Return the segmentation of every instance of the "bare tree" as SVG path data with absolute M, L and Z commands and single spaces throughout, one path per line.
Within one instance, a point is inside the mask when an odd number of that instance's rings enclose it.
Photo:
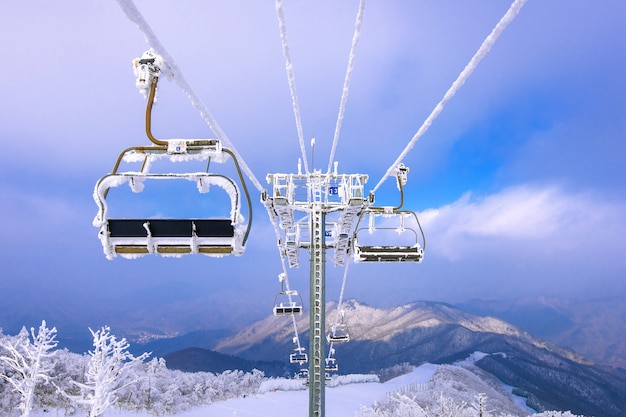
M 48 329 L 44 320 L 37 331 L 37 335 L 31 326 L 30 335 L 24 326 L 16 337 L 6 337 L 0 340 L 0 361 L 12 371 L 11 375 L 0 374 L 0 377 L 7 381 L 14 391 L 18 393 L 21 399 L 19 407 L 22 417 L 28 417 L 33 407 L 35 389 L 38 383 L 50 380 L 50 373 L 54 365 L 50 360 L 58 343 L 55 339 L 56 335 L 56 328 Z
M 130 345 L 125 338 L 118 340 L 112 335 L 109 326 L 105 326 L 96 331 L 89 329 L 93 337 L 93 350 L 89 352 L 90 359 L 86 373 L 84 382 L 74 381 L 74 384 L 80 388 L 81 392 L 80 398 L 76 399 L 78 403 L 89 407 L 89 417 L 101 417 L 106 410 L 117 402 L 119 391 L 141 379 L 133 371 L 151 354 L 145 353 L 135 358 L 127 349 Z

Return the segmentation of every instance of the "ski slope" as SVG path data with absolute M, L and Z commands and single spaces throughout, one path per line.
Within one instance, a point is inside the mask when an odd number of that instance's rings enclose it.
M 294 417 L 300 416 L 304 417 L 308 415 L 308 390 L 292 391 L 271 390 L 268 392 L 249 397 L 230 400 L 216 403 L 178 414 L 179 417 L 253 417 L 274 417 L 278 415 L 286 415 Z M 411 384 L 428 382 L 438 367 L 429 363 L 416 368 L 412 373 L 395 378 L 384 383 L 359 383 L 326 388 L 326 416 L 331 417 L 353 416 L 363 406 L 371 406 L 374 401 L 382 398 L 387 394 Z M 128 417 L 134 416 L 129 413 Z
M 284 415 L 292 417 L 308 417 L 308 390 L 293 391 L 295 384 L 300 385 L 302 381 L 292 380 L 267 380 L 267 386 L 262 385 L 259 394 L 218 402 L 176 414 L 175 417 L 274 417 L 278 415 Z M 376 401 L 383 398 L 387 394 L 414 384 L 425 383 L 429 382 L 439 366 L 430 364 L 425 364 L 414 369 L 411 373 L 397 377 L 384 383 L 356 383 L 334 387 L 326 387 L 326 417 L 339 417 L 352 416 L 360 410 L 361 406 L 370 406 Z M 112 408 L 105 412 L 104 417 L 146 417 L 151 415 L 145 412 L 135 413 Z M 56 414 L 39 410 L 31 416 L 36 417 L 49 417 Z M 283 387 L 275 390 L 271 386 L 282 386 Z

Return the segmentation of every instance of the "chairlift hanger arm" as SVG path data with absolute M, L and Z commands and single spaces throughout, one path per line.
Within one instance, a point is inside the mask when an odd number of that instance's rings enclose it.
M 158 82 L 158 75 L 153 77 L 151 85 L 149 95 L 147 101 L 146 111 L 145 118 L 145 124 L 146 134 L 150 141 L 159 146 L 167 146 L 168 142 L 165 140 L 160 140 L 153 136 L 151 129 L 151 115 Z
M 403 207 L 404 203 L 404 193 L 403 186 L 406 181 L 406 175 L 409 169 L 402 164 L 397 168 L 396 180 L 397 178 L 397 184 L 400 194 L 400 201 L 398 205 L 393 207 L 375 206 L 370 206 L 367 210 L 374 211 L 386 211 L 390 209 L 394 212 L 399 211 Z
M 230 149 L 226 148 L 222 148 L 222 151 L 230 155 L 235 165 L 240 182 L 241 182 L 244 193 L 245 194 L 248 207 L 248 214 L 249 218 L 247 224 L 246 230 L 242 242 L 243 246 L 245 246 L 247 239 L 249 235 L 252 222 L 252 217 L 253 213 L 251 200 L 249 192 L 238 161 L 234 153 Z
M 157 139 L 152 133 L 151 126 L 152 116 L 152 112 L 159 76 L 153 76 L 147 101 L 145 119 L 145 126 L 146 134 L 149 140 L 153 143 L 158 146 L 164 146 L 167 148 L 169 144 L 168 140 Z M 210 145 L 217 140 L 186 140 L 187 144 L 192 146 L 194 145 L 201 146 L 206 145 Z
M 155 146 L 132 147 L 124 150 L 118 157 L 112 173 L 116 173 L 125 154 L 131 151 L 135 151 L 148 154 L 151 153 L 168 153 L 169 141 L 157 139 L 152 133 L 151 128 L 151 115 L 159 77 L 155 75 L 152 80 L 146 108 L 145 123 L 146 134 L 148 138 Z M 248 207 L 248 214 L 249 218 L 242 243 L 245 246 L 250 231 L 252 219 L 252 207 L 250 195 L 238 161 L 233 151 L 227 148 L 221 148 L 221 150 L 231 156 L 236 168 L 238 176 L 245 194 Z M 207 146 L 213 146 L 219 142 L 216 140 L 207 139 L 209 140 L 200 140 L 186 141 L 189 146 L 188 151 L 200 150 Z M 105 199 L 108 192 L 108 188 L 104 193 Z M 141 166 L 143 171 L 144 165 Z

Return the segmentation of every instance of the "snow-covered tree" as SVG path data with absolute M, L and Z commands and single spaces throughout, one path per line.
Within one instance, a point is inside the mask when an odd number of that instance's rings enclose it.
M 104 326 L 100 330 L 94 331 L 90 329 L 93 339 L 94 350 L 88 352 L 90 359 L 88 364 L 84 382 L 74 381 L 75 385 L 79 387 L 81 392 L 80 397 L 76 399 L 78 404 L 88 407 L 90 417 L 101 417 L 108 408 L 116 403 L 119 397 L 119 392 L 128 386 L 135 383 L 142 378 L 133 371 L 151 354 L 145 353 L 137 357 L 128 352 L 129 344 L 125 338 L 119 340 L 112 334 L 108 326 Z
M 38 390 L 36 397 L 39 407 L 45 409 L 49 409 L 64 410 L 64 415 L 73 415 L 76 409 L 74 398 L 80 397 L 80 389 L 75 385 L 73 381 L 83 382 L 88 362 L 88 356 L 70 352 L 66 349 L 60 349 L 56 351 L 54 362 L 54 368 L 51 373 L 51 378 L 50 382 L 55 390 L 47 389 Z
M 55 339 L 56 335 L 56 328 L 49 329 L 43 320 L 37 332 L 32 327 L 29 333 L 24 326 L 16 337 L 5 337 L 0 340 L 0 360 L 12 373 L 1 373 L 0 377 L 6 381 L 21 398 L 19 408 L 22 417 L 28 417 L 33 407 L 35 390 L 38 383 L 50 381 L 50 372 L 54 366 L 51 357 L 55 354 L 54 350 L 58 343 Z
M 486 407 L 487 401 L 487 397 L 485 393 L 479 393 L 475 396 L 475 400 L 470 405 L 476 412 L 477 417 L 490 417 L 493 410 L 487 410 Z

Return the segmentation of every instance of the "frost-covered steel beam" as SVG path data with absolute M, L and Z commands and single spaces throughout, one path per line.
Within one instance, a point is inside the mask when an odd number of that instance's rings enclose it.
M 374 199 L 370 196 L 365 197 L 364 186 L 369 176 L 362 174 L 344 174 L 315 172 L 307 174 L 268 174 L 267 178 L 271 191 L 262 195 L 262 201 L 270 214 L 270 220 L 279 222 L 279 227 L 283 232 L 278 244 L 281 254 L 287 258 L 291 269 L 299 266 L 298 249 L 310 249 L 310 240 L 304 233 L 311 232 L 307 218 L 311 211 L 311 204 L 319 203 L 326 214 L 330 216 L 325 223 L 325 249 L 331 248 L 335 250 L 333 261 L 336 265 L 343 265 L 345 256 L 350 250 L 350 238 L 355 221 L 359 214 L 369 206 Z M 305 217 L 300 220 L 296 220 L 296 212 L 302 212 Z

